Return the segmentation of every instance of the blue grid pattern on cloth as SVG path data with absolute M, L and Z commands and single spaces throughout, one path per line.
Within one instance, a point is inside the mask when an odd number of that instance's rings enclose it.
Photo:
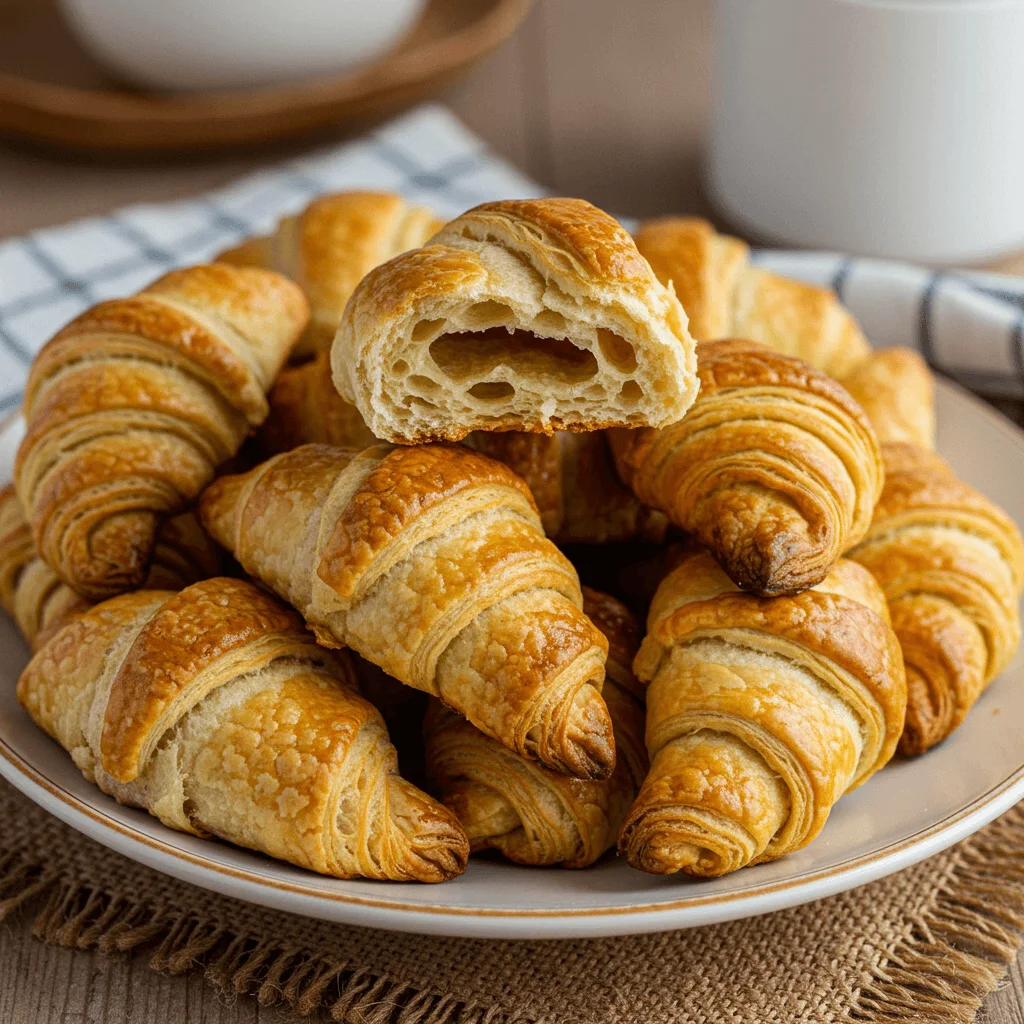
M 354 188 L 392 189 L 449 217 L 489 199 L 538 197 L 547 191 L 494 154 L 443 107 L 425 104 L 359 139 L 295 158 L 196 198 L 161 204 L 141 204 L 0 242 L 0 415 L 18 406 L 28 368 L 36 352 L 58 329 L 98 300 L 132 294 L 172 267 L 204 262 L 246 236 L 268 232 L 282 215 L 299 210 L 318 194 Z M 902 264 L 830 254 L 764 251 L 755 253 L 756 262 L 788 275 L 835 288 L 876 345 L 916 344 L 936 368 L 980 389 L 1007 395 L 1024 395 L 1024 279 L 986 274 L 933 272 Z

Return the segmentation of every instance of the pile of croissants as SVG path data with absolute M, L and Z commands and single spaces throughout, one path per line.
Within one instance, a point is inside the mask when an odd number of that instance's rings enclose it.
M 919 755 L 951 734 L 1018 645 L 1024 545 L 1009 516 L 958 478 L 934 451 L 933 381 L 911 350 L 874 351 L 833 293 L 755 267 L 744 244 L 693 218 L 647 221 L 632 238 L 614 219 L 580 199 L 509 201 L 482 205 L 447 223 L 391 193 L 329 195 L 209 264 L 173 271 L 133 296 L 99 303 L 49 340 L 30 369 L 14 483 L 0 497 L 0 597 L 34 652 L 17 685 L 20 703 L 101 790 L 179 830 L 223 839 L 334 876 L 441 882 L 463 873 L 470 853 L 489 850 L 523 865 L 589 866 L 612 848 L 641 871 L 713 876 L 780 857 L 813 841 L 837 801 L 894 757 Z

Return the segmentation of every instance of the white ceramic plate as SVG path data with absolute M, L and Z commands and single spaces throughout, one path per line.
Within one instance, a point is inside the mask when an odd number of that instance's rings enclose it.
M 610 856 L 587 870 L 529 869 L 494 861 L 472 861 L 464 877 L 440 886 L 328 879 L 225 844 L 174 832 L 141 811 L 121 807 L 84 780 L 64 751 L 37 729 L 15 701 L 15 682 L 28 654 L 10 621 L 0 615 L 0 773 L 33 800 L 81 832 L 123 854 L 186 881 L 256 903 L 339 922 L 415 932 L 496 938 L 549 938 L 612 935 L 689 927 L 759 914 L 803 903 L 863 884 L 925 858 L 973 832 L 1024 797 L 1024 661 L 1019 655 L 984 695 L 964 725 L 948 741 L 918 760 L 894 762 L 837 806 L 820 837 L 804 851 L 709 882 L 647 876 Z M 1024 522 L 1024 435 L 978 400 L 942 382 L 938 392 L 939 448 L 962 477 L 999 502 L 1019 523 Z M 21 428 L 20 421 L 0 431 L 0 479 L 7 479 Z

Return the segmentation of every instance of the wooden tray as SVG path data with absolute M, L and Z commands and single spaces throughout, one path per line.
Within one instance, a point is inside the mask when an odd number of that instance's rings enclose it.
M 526 14 L 531 0 L 431 0 L 420 22 L 394 51 L 363 68 L 334 77 L 313 79 L 281 87 L 213 93 L 156 95 L 132 91 L 112 79 L 76 44 L 51 0 L 0 0 L 0 129 L 36 140 L 83 149 L 114 151 L 160 151 L 226 147 L 275 140 L 362 118 L 379 116 L 417 100 L 467 68 L 507 38 Z

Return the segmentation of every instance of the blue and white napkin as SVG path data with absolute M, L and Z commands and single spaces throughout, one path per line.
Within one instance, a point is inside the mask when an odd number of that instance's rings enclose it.
M 426 104 L 358 140 L 293 159 L 195 199 L 159 204 L 142 204 L 0 242 L 0 415 L 18 406 L 30 360 L 51 335 L 80 312 L 103 299 L 133 293 L 170 268 L 202 262 L 248 235 L 268 232 L 279 217 L 302 208 L 317 194 L 353 188 L 392 189 L 449 217 L 486 200 L 539 196 L 547 191 L 492 153 L 443 107 Z M 876 345 L 917 345 L 936 367 L 974 386 L 1003 394 L 1024 394 L 1024 280 L 987 274 L 935 273 L 899 264 L 814 253 L 760 252 L 757 261 L 788 275 L 835 287 Z

